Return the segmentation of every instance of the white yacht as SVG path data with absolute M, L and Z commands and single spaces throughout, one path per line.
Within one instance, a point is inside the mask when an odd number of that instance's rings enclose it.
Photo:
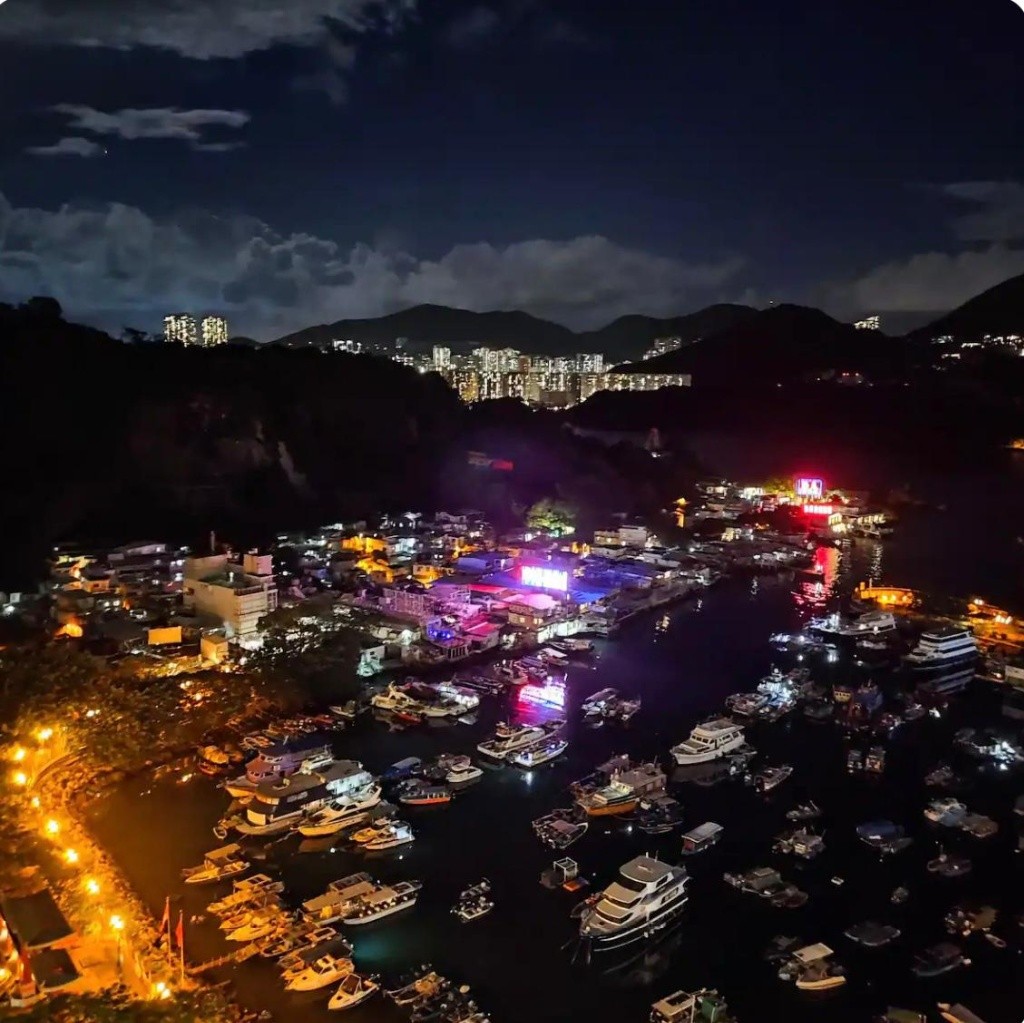
M 699 725 L 692 730 L 690 737 L 674 747 L 670 751 L 677 764 L 681 766 L 697 764 L 707 762 L 729 754 L 744 745 L 745 740 L 742 727 L 727 718 L 719 718 Z
M 352 824 L 358 823 L 365 819 L 366 811 L 379 804 L 381 797 L 381 789 L 379 785 L 371 783 L 342 799 L 335 800 L 316 812 L 303 823 L 298 826 L 299 833 L 305 837 L 316 837 L 332 835 Z
M 395 821 L 382 830 L 378 835 L 361 846 L 366 851 L 386 851 L 413 842 L 414 836 L 411 826 L 405 821 Z
M 332 996 L 328 1003 L 328 1010 L 343 1010 L 351 1008 L 359 1004 L 371 996 L 379 989 L 379 985 L 374 978 L 362 976 L 352 972 L 342 982 Z
M 813 620 L 809 626 L 811 630 L 822 634 L 843 637 L 862 638 L 866 636 L 874 636 L 894 632 L 896 628 L 896 619 L 890 611 L 870 611 L 853 618 L 844 618 L 838 614 L 833 614 L 821 619 Z
M 341 919 L 343 923 L 350 925 L 361 925 L 371 923 L 413 906 L 417 900 L 422 884 L 418 881 L 401 881 L 392 886 L 379 885 L 374 891 L 358 899 L 346 909 Z
M 479 779 L 483 773 L 482 769 L 471 762 L 467 758 L 466 762 L 456 764 L 451 767 L 446 776 L 445 780 L 450 785 L 468 784 Z
M 903 660 L 913 671 L 935 671 L 967 664 L 976 659 L 978 652 L 976 640 L 970 630 L 948 626 L 930 630 L 922 634 L 917 645 Z
M 290 977 L 286 983 L 286 989 L 292 991 L 310 991 L 317 990 L 343 979 L 353 973 L 354 965 L 350 957 L 326 954 Z
M 487 756 L 500 760 L 505 759 L 507 755 L 544 738 L 547 733 L 543 727 L 524 725 L 501 730 L 501 733 L 477 746 L 478 751 Z
M 537 743 L 509 755 L 508 760 L 517 766 L 528 769 L 536 767 L 555 759 L 565 752 L 568 746 L 568 740 L 558 736 L 552 736 L 539 743 Z
M 685 868 L 666 864 L 649 856 L 639 856 L 622 865 L 618 879 L 605 889 L 598 900 L 582 912 L 580 923 L 580 935 L 591 942 L 595 951 L 608 950 L 648 938 L 665 927 L 682 912 L 687 900 L 686 886 L 689 878 Z

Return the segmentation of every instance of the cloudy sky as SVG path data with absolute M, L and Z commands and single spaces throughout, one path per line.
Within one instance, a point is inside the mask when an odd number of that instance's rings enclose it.
M 877 311 L 893 326 L 942 311 L 1024 268 L 1024 13 L 1010 0 L 907 0 L 899 4 L 809 0 L 674 0 L 98 0 L 7 0 L 0 4 L 0 301 L 52 293 L 71 316 L 106 327 L 156 329 L 167 311 L 224 312 L 234 331 L 265 339 L 310 324 L 434 301 L 474 309 L 519 308 L 578 327 L 594 327 L 626 312 L 672 315 L 718 300 L 807 302 L 846 318 Z

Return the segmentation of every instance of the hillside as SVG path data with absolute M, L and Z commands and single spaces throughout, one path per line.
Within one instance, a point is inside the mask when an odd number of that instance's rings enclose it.
M 949 335 L 964 341 L 979 340 L 985 335 L 1024 334 L 1024 274 L 1009 279 L 978 295 L 944 316 L 912 332 L 909 337 L 916 340 L 930 340 L 940 336 Z
M 625 371 L 640 372 L 692 373 L 696 386 L 739 386 L 796 380 L 826 370 L 856 370 L 886 377 L 902 372 L 906 363 L 906 347 L 902 341 L 875 332 L 861 331 L 833 319 L 819 310 L 793 305 L 779 305 L 745 318 L 733 326 L 684 348 L 653 359 L 623 367 Z
M 514 348 L 532 354 L 562 356 L 582 352 L 605 353 L 611 361 L 639 357 L 657 337 L 680 336 L 689 341 L 715 333 L 749 318 L 756 311 L 747 306 L 721 304 L 711 306 L 691 314 L 667 318 L 633 315 L 621 317 L 599 330 L 576 333 L 563 326 L 517 311 L 479 313 L 436 305 L 421 305 L 379 318 L 347 320 L 311 327 L 284 337 L 273 343 L 287 347 L 328 347 L 333 339 L 352 339 L 365 344 L 392 345 L 397 337 L 405 337 L 410 351 L 427 351 L 433 344 L 443 344 L 458 352 L 467 352 L 477 346 Z

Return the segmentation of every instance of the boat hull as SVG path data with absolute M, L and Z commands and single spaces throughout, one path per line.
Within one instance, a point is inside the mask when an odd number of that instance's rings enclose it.
M 615 951 L 649 939 L 675 921 L 682 914 L 689 896 L 684 896 L 678 902 L 625 929 L 610 935 L 588 935 L 581 930 L 581 936 L 590 943 L 591 950 L 596 953 Z
M 634 798 L 624 801 L 598 806 L 587 805 L 582 807 L 587 815 L 591 817 L 609 816 L 622 814 L 635 810 L 639 804 L 639 798 Z
M 415 905 L 417 899 L 412 899 L 390 907 L 386 908 L 366 917 L 343 917 L 342 922 L 348 926 L 364 925 L 372 923 L 411 908 Z

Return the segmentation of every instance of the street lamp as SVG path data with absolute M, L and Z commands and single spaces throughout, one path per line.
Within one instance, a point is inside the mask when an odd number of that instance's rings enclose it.
M 122 943 L 122 933 L 125 925 L 122 917 L 118 914 L 114 914 L 110 917 L 109 924 L 116 934 L 117 940 L 117 966 L 119 977 L 123 976 Z

